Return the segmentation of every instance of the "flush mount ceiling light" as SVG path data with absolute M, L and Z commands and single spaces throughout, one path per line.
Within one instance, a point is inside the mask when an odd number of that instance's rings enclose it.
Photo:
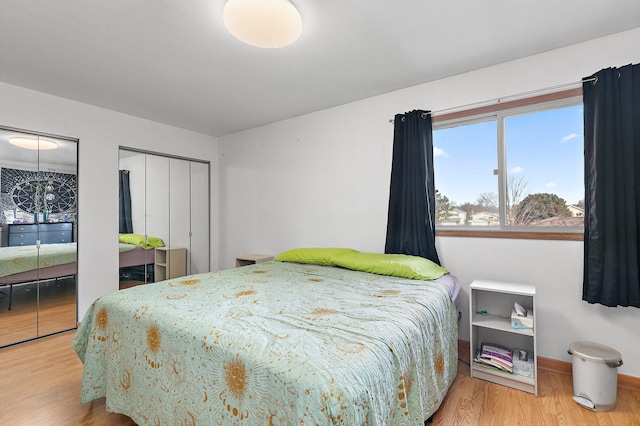
M 244 43 L 261 48 L 280 48 L 291 44 L 299 38 L 302 32 L 302 19 L 300 13 L 292 2 L 288 0 L 227 0 L 223 12 L 223 20 L 226 27 L 231 34 Z
M 57 149 L 58 147 L 57 143 L 53 141 L 46 139 L 41 138 L 19 137 L 10 137 L 9 142 L 14 145 L 25 149 L 38 150 L 46 150 Z

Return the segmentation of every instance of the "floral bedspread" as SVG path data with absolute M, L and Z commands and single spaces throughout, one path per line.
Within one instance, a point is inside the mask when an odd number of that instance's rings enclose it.
M 86 314 L 72 342 L 85 367 L 80 398 L 83 403 L 106 395 L 107 410 L 128 415 L 138 424 L 255 425 L 420 425 L 439 407 L 457 372 L 457 331 L 456 310 L 445 286 L 435 282 L 385 277 L 338 268 L 277 262 L 266 263 L 170 280 L 115 292 L 96 300 Z

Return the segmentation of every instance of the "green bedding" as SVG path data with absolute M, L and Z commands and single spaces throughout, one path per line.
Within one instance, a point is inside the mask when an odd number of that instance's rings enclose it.
M 125 414 L 139 424 L 332 425 L 419 425 L 439 407 L 455 376 L 457 367 L 457 312 L 445 286 L 433 281 L 420 281 L 376 275 L 332 267 L 276 262 L 267 263 L 159 282 L 109 294 L 95 301 L 87 312 L 72 342 L 84 366 L 81 403 L 105 396 L 107 410 Z
M 146 250 L 148 250 L 159 247 L 164 247 L 164 242 L 160 238 L 151 236 L 147 236 L 140 234 L 119 234 L 119 243 L 131 244 L 139 246 Z
M 64 243 L 62 244 L 42 244 L 38 250 L 35 245 L 27 246 L 0 247 L 0 277 L 3 277 L 32 270 L 76 262 L 77 256 L 77 247 L 76 243 Z

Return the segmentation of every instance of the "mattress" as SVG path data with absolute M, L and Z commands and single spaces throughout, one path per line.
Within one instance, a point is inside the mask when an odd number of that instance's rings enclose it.
M 449 283 L 387 277 L 333 267 L 276 262 L 260 264 L 155 283 L 109 294 L 95 301 L 86 314 L 72 343 L 84 366 L 80 401 L 87 402 L 106 395 L 106 410 L 127 415 L 139 424 L 203 424 L 290 425 L 294 424 L 401 425 L 421 424 L 438 409 L 457 372 L 457 320 Z

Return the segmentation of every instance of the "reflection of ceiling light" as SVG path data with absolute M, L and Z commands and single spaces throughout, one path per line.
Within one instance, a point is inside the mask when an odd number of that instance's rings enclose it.
M 38 150 L 46 150 L 57 149 L 58 147 L 57 143 L 53 141 L 47 139 L 41 138 L 17 137 L 10 137 L 9 142 L 14 145 L 25 149 Z
M 296 41 L 302 33 L 302 19 L 300 13 L 292 2 L 288 0 L 227 0 L 223 12 L 223 20 L 226 27 L 233 36 L 243 42 L 256 47 L 265 48 L 277 48 L 286 46 Z

